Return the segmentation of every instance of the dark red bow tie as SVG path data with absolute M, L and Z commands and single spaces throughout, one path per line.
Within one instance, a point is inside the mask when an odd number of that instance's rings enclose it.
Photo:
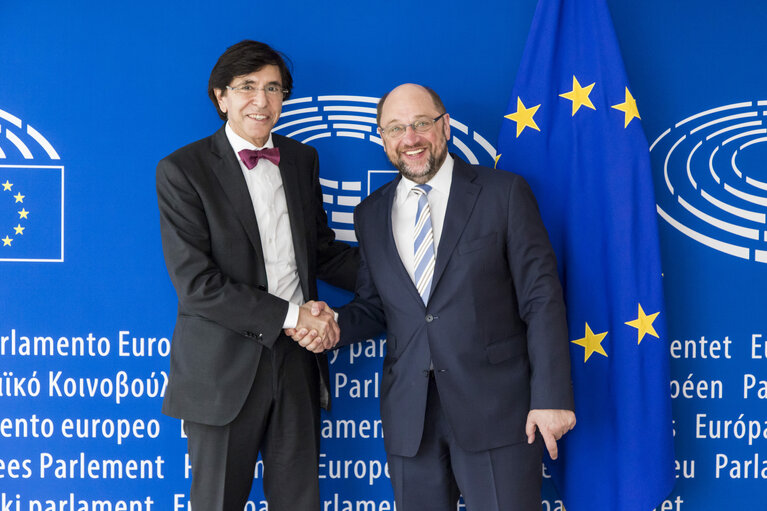
M 280 158 L 279 148 L 264 148 L 266 149 L 256 150 L 244 149 L 238 152 L 238 154 L 248 169 L 253 169 L 261 158 L 268 160 L 279 166 Z

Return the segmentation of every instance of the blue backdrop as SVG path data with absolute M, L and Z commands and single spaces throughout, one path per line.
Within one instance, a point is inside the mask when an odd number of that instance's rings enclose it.
M 4 2 L 0 8 L 0 319 L 0 509 L 187 509 L 189 478 L 180 424 L 159 414 L 176 301 L 162 262 L 154 180 L 156 161 L 177 148 L 212 133 L 221 124 L 205 92 L 210 68 L 226 47 L 244 38 L 263 40 L 291 56 L 296 87 L 277 129 L 318 147 L 331 226 L 348 238 L 353 204 L 393 175 L 371 125 L 376 97 L 405 80 L 430 85 L 440 93 L 454 121 L 454 152 L 492 166 L 495 145 L 536 5 L 535 0 L 425 3 L 407 2 L 227 2 L 220 4 L 173 0 L 165 2 Z M 628 77 L 651 149 L 661 243 L 669 350 L 678 480 L 673 492 L 659 510 L 767 509 L 767 418 L 765 414 L 767 341 L 762 290 L 767 282 L 765 219 L 767 204 L 764 133 L 766 112 L 767 5 L 757 1 L 609 2 Z M 393 505 L 378 421 L 377 380 L 384 344 L 378 339 L 335 354 L 331 368 L 337 385 L 334 411 L 323 418 L 322 496 L 327 510 L 391 509 Z M 561 503 L 547 484 L 543 509 L 561 509 Z M 325 287 L 325 298 L 339 304 L 349 297 Z M 255 490 L 252 509 L 263 509 L 261 490 Z

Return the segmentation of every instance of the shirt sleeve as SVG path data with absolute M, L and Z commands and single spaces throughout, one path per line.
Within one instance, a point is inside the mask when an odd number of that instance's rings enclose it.
M 297 304 L 290 302 L 288 308 L 289 306 L 283 325 L 283 329 L 291 328 L 295 328 L 297 325 L 299 314 L 299 307 Z

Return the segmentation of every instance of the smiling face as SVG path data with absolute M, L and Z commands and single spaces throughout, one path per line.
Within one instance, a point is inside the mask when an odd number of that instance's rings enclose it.
M 382 134 L 384 149 L 390 161 L 404 176 L 418 183 L 426 183 L 435 175 L 446 159 L 447 153 L 447 142 L 450 138 L 449 115 L 445 114 L 430 130 L 424 133 L 416 133 L 411 126 L 406 126 L 404 135 L 399 138 L 392 138 Z M 427 90 L 420 86 L 412 84 L 405 84 L 394 89 L 386 98 L 381 111 L 380 127 L 384 129 L 394 125 L 409 125 L 420 120 L 430 121 L 441 114 Z
M 262 89 L 272 84 L 282 88 L 280 69 L 275 65 L 266 65 L 257 71 L 244 75 L 234 77 L 228 86 L 237 88 L 247 84 L 259 90 L 254 94 L 244 94 L 228 89 L 214 89 L 219 108 L 227 115 L 227 120 L 234 132 L 257 147 L 263 147 L 266 143 L 272 129 L 279 119 L 283 99 L 281 95 L 276 96 L 267 94 Z

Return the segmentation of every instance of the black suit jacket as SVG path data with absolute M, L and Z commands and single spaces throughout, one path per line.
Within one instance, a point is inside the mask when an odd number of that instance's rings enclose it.
M 565 311 L 555 258 L 533 196 L 524 179 L 512 173 L 469 165 L 455 155 L 455 166 L 428 305 L 424 305 L 399 256 L 392 233 L 391 210 L 399 178 L 379 189 L 356 208 L 355 223 L 361 258 L 355 300 L 338 312 L 343 344 L 374 336 L 384 329 L 389 333 L 381 383 L 381 409 L 387 453 L 411 457 L 418 450 L 423 428 L 430 359 L 433 363 L 441 403 L 457 441 L 465 450 L 478 451 L 526 441 L 525 424 L 529 409 L 573 409 L 573 401 Z
M 267 292 L 267 280 L 259 231 L 253 206 L 241 168 L 222 126 L 214 135 L 183 147 L 159 162 L 156 177 L 163 249 L 169 274 L 178 296 L 178 315 L 172 341 L 169 381 L 163 403 L 163 413 L 203 424 L 220 425 L 228 423 L 237 415 L 251 388 L 263 346 L 272 347 L 281 333 L 289 302 Z M 285 191 L 296 258 L 303 294 L 306 300 L 317 298 L 316 277 L 347 290 L 354 287 L 357 264 L 356 249 L 335 241 L 334 233 L 327 225 L 319 182 L 318 159 L 315 149 L 273 133 L 273 144 L 280 149 L 281 159 L 279 167 Z M 323 406 L 329 406 L 327 359 L 321 354 L 318 361 L 323 382 Z

